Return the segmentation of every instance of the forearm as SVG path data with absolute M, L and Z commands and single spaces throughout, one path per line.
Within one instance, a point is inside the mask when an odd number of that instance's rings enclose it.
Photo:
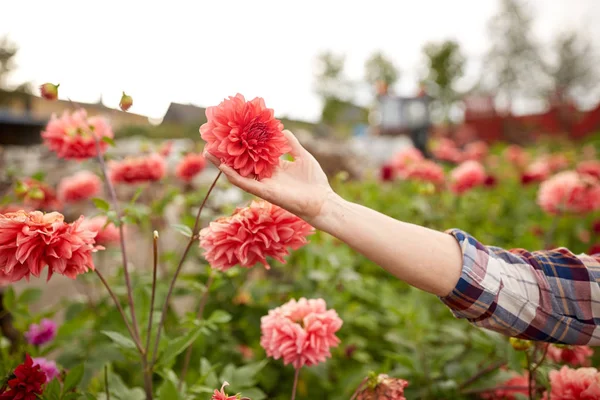
M 459 279 L 462 268 L 462 254 L 456 240 L 450 235 L 415 225 L 399 221 L 365 207 L 344 200 L 336 195 L 332 195 L 325 203 L 319 216 L 312 222 L 315 227 L 338 238 L 398 278 L 413 286 L 439 296 L 446 296 L 452 291 Z

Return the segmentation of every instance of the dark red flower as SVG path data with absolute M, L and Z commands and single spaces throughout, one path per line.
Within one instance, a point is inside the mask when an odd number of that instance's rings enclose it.
M 592 230 L 596 235 L 600 235 L 600 220 L 597 220 L 593 222 L 592 226 Z
M 487 175 L 484 182 L 484 186 L 490 188 L 492 188 L 496 186 L 497 184 L 497 178 L 493 175 Z
M 383 165 L 380 170 L 380 179 L 385 182 L 392 181 L 394 178 L 394 168 L 390 165 Z
M 600 244 L 594 244 L 596 245 L 592 245 L 588 251 L 587 254 L 590 255 L 600 254 Z
M 25 362 L 17 367 L 13 374 L 14 377 L 7 382 L 8 386 L 0 396 L 0 400 L 37 400 L 39 395 L 43 393 L 42 385 L 46 383 L 47 378 L 45 373 L 41 369 L 39 365 L 34 365 L 32 358 L 27 353 Z

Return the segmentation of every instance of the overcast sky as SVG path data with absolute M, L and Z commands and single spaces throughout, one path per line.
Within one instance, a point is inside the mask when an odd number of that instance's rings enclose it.
M 239 92 L 248 97 L 261 96 L 278 114 L 313 120 L 319 116 L 320 102 L 313 92 L 314 57 L 319 51 L 328 49 L 347 54 L 347 74 L 354 79 L 362 79 L 364 60 L 378 48 L 392 58 L 402 72 L 400 91 L 409 94 L 414 90 L 422 66 L 421 47 L 430 40 L 458 39 L 469 58 L 468 76 L 475 77 L 478 73 L 478 64 L 488 45 L 486 23 L 498 6 L 495 0 L 374 0 L 362 1 L 348 0 L 196 1 L 108 0 L 98 1 L 28 0 L 4 1 L 0 6 L 0 35 L 7 34 L 21 47 L 17 59 L 19 69 L 12 77 L 13 82 L 31 81 L 36 85 L 45 82 L 61 83 L 61 96 L 76 101 L 95 101 L 102 95 L 107 106 L 116 107 L 123 89 L 134 97 L 134 105 L 130 111 L 154 117 L 162 117 L 170 101 L 195 104 L 203 106 L 216 104 L 225 97 Z M 600 0 L 530 0 L 529 5 L 536 15 L 535 33 L 541 42 L 548 44 L 559 31 L 575 27 L 600 40 Z

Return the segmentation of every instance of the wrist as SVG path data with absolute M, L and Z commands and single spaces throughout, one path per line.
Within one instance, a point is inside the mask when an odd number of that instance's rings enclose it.
M 335 229 L 335 225 L 339 222 L 340 212 L 343 208 L 346 201 L 332 190 L 326 196 L 318 214 L 308 222 L 317 229 L 331 234 Z

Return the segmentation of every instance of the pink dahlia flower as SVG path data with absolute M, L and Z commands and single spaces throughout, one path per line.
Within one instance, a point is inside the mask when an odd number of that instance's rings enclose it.
M 240 93 L 235 96 L 227 98 L 217 106 L 207 108 L 206 112 L 207 122 L 200 127 L 200 135 L 207 143 L 205 150 L 229 166 L 233 168 L 242 176 L 255 176 L 259 179 L 268 178 L 272 175 L 274 168 L 279 165 L 279 158 L 291 150 L 286 138 L 282 132 L 283 126 L 280 121 L 274 118 L 274 111 L 266 107 L 263 99 L 258 97 L 250 101 L 246 101 Z
M 460 149 L 456 146 L 455 142 L 450 139 L 446 138 L 442 138 L 433 149 L 432 153 L 437 160 L 450 162 L 454 163 L 458 163 L 462 161 L 462 155 Z
M 551 174 L 551 170 L 550 166 L 547 162 L 542 160 L 538 160 L 533 163 L 526 168 L 521 177 L 521 184 L 525 185 L 536 182 L 541 182 L 548 178 Z
M 16 188 L 15 193 L 17 196 L 23 203 L 26 207 L 24 208 L 53 211 L 61 208 L 62 206 L 61 202 L 60 202 L 54 189 L 48 185 L 40 181 L 31 178 L 27 178 L 20 182 Z
M 64 218 L 62 214 L 55 212 L 45 214 L 38 211 L 29 212 L 19 211 L 19 212 L 0 215 L 0 277 L 14 282 L 24 278 L 28 280 L 31 275 L 39 277 L 44 267 L 48 265 L 48 280 L 55 272 L 73 279 L 78 275 L 94 269 L 92 253 L 101 247 L 96 247 L 94 239 L 97 233 L 87 230 L 81 226 L 83 217 L 70 224 L 64 222 Z
M 549 345 L 547 352 L 547 358 L 551 361 L 557 363 L 565 364 L 576 367 L 580 366 L 587 367 L 591 365 L 591 358 L 595 352 L 590 346 L 574 346 L 560 347 L 553 345 Z
M 580 175 L 576 172 L 572 171 L 566 171 L 557 174 L 542 183 L 539 188 L 537 201 L 539 206 L 546 212 L 550 214 L 557 214 L 564 212 L 581 214 L 595 211 L 600 209 L 600 182 L 586 175 Z
M 307 236 L 314 232 L 314 228 L 293 214 L 277 206 L 261 200 L 252 202 L 250 206 L 243 208 L 238 208 L 231 216 L 218 219 L 212 222 L 205 228 L 200 231 L 200 247 L 205 250 L 204 256 L 212 268 L 224 271 L 237 265 L 248 268 L 260 263 L 269 269 L 266 257 L 272 257 L 285 264 L 285 258 L 289 253 L 289 249 L 295 250 L 308 243 Z
M 173 146 L 173 142 L 174 141 L 171 140 L 164 142 L 159 146 L 158 152 L 161 156 L 166 157 L 167 157 L 171 154 Z
M 424 160 L 408 166 L 401 173 L 404 179 L 425 182 L 430 182 L 438 186 L 443 184 L 445 180 L 444 169 L 434 161 Z
M 342 321 L 338 316 L 335 310 L 327 310 L 325 301 L 321 299 L 314 299 L 308 300 L 302 298 L 298 301 L 293 299 L 284 305 L 269 311 L 268 315 L 261 318 L 261 337 L 260 344 L 265 349 L 267 356 L 277 359 L 282 358 L 285 365 L 291 364 L 297 369 L 305 365 L 312 366 L 322 362 L 331 357 L 330 348 L 338 345 L 340 341 L 334 334 L 342 327 Z
M 357 394 L 356 400 L 378 400 L 383 399 L 406 400 L 404 393 L 405 388 L 409 385 L 408 381 L 401 379 L 389 377 L 387 374 L 380 374 L 371 378 L 363 385 L 364 389 L 358 389 L 360 390 Z
M 517 167 L 522 168 L 528 163 L 529 157 L 527 153 L 521 146 L 515 145 L 510 145 L 504 150 L 503 155 L 506 160 L 511 164 Z
M 166 170 L 166 162 L 159 154 L 153 153 L 153 154 L 145 156 L 127 158 L 121 161 L 111 161 L 109 164 L 109 176 L 112 182 L 117 183 L 137 184 L 147 182 L 152 182 L 161 180 L 165 176 Z
M 73 112 L 65 111 L 59 119 L 54 114 L 41 135 L 45 144 L 50 150 L 56 153 L 58 157 L 71 160 L 83 160 L 98 156 L 97 155 L 96 145 L 94 135 L 98 138 L 102 154 L 106 151 L 108 144 L 101 140 L 105 137 L 112 139 L 114 135 L 110 126 L 106 120 L 100 117 L 88 117 L 86 112 L 83 108 Z
M 579 163 L 576 169 L 579 174 L 592 176 L 590 177 L 600 180 L 600 161 L 596 160 L 591 160 L 587 161 L 583 161 Z
M 394 155 L 391 161 L 391 164 L 397 172 L 402 173 L 406 169 L 411 166 L 424 160 L 422 153 L 414 147 L 407 147 Z
M 470 160 L 481 162 L 485 159 L 489 152 L 488 146 L 485 142 L 481 141 L 476 141 L 470 143 L 466 145 L 463 154 L 463 161 Z
M 490 392 L 480 395 L 480 399 L 491 400 L 518 400 L 517 395 L 522 395 L 529 396 L 529 383 L 528 374 L 523 375 L 518 375 L 513 377 L 498 385 L 498 388 Z
M 98 176 L 88 171 L 81 171 L 70 177 L 63 178 L 59 184 L 58 189 L 58 196 L 64 203 L 73 203 L 89 199 L 98 195 L 101 191 L 102 183 Z
M 222 386 L 220 390 L 215 390 L 213 395 L 210 400 L 249 400 L 249 399 L 241 397 L 241 394 L 238 394 L 230 396 L 229 395 L 225 393 L 224 388 L 229 385 L 229 383 L 225 381 Z
M 178 165 L 177 165 L 175 173 L 177 177 L 185 182 L 189 182 L 198 174 L 203 171 L 206 165 L 206 161 L 204 157 L 200 154 L 190 153 L 185 155 Z
M 587 368 L 571 369 L 564 365 L 559 371 L 550 371 L 549 376 L 551 388 L 551 395 L 545 394 L 544 399 L 549 400 L 571 400 L 575 399 L 586 400 L 595 400 L 600 399 L 600 374 L 596 368 Z
M 484 184 L 487 176 L 484 167 L 479 162 L 473 161 L 466 161 L 454 169 L 451 173 L 451 183 L 450 187 L 453 192 L 460 195 L 476 187 Z
M 28 331 L 24 335 L 28 342 L 33 345 L 43 345 L 52 341 L 56 336 L 57 327 L 56 323 L 51 320 L 43 318 L 39 324 L 30 324 Z
M 105 246 L 116 244 L 120 242 L 120 233 L 119 228 L 115 226 L 112 222 L 109 222 L 106 216 L 98 216 L 91 218 L 87 218 L 82 222 L 82 227 L 90 231 L 98 233 L 96 234 L 95 241 L 98 245 Z
M 569 160 L 564 154 L 560 153 L 558 154 L 554 154 L 547 157 L 547 161 L 552 173 L 562 170 L 563 170 L 569 167 Z
M 48 382 L 49 382 L 56 378 L 61 374 L 57 366 L 55 361 L 48 360 L 44 358 L 40 357 L 38 358 L 33 358 L 33 365 L 39 366 L 41 371 L 45 374 Z

